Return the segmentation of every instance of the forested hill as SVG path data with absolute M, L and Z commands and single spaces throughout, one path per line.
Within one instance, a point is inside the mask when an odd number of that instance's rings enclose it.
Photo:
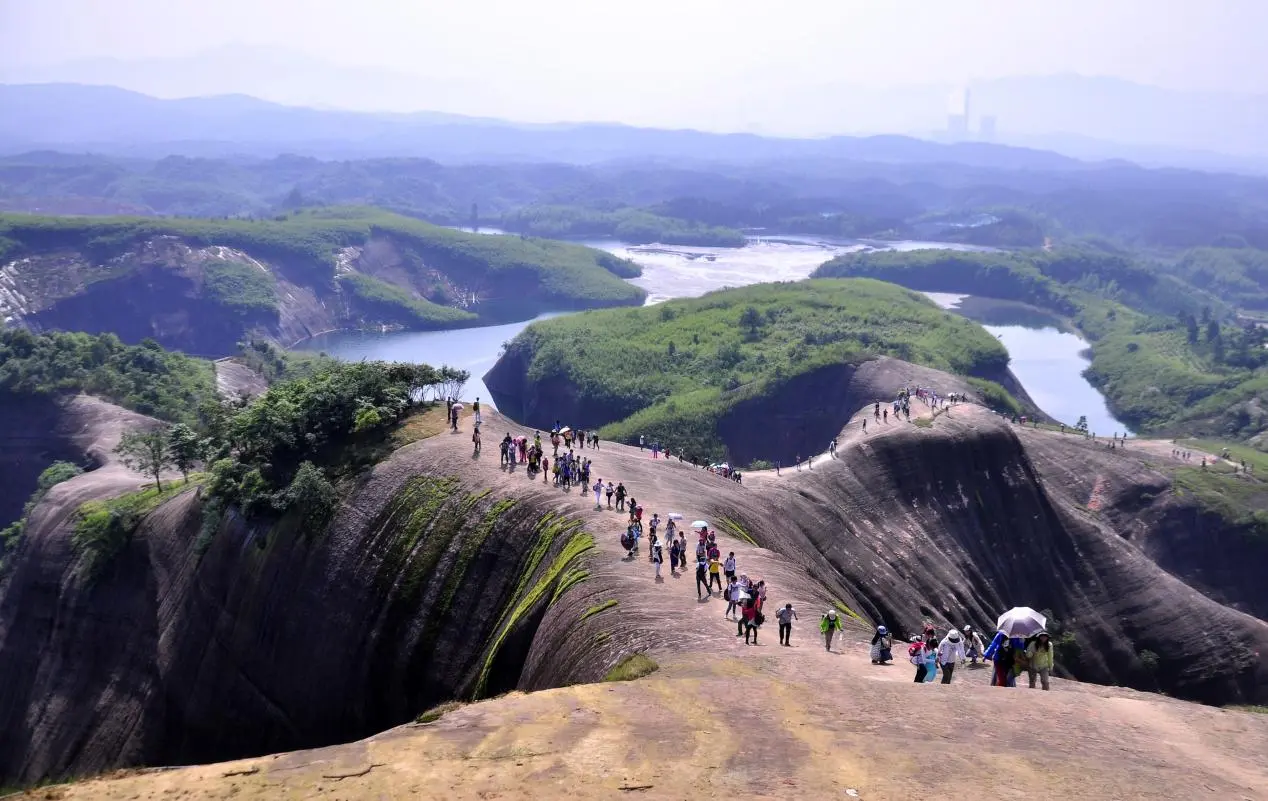
M 1123 253 L 1084 248 L 1060 248 L 1050 251 L 1007 253 L 954 253 L 938 250 L 850 254 L 825 263 L 815 272 L 818 277 L 871 277 L 919 290 L 956 293 L 1015 300 L 1053 311 L 1068 320 L 1092 345 L 1092 361 L 1086 376 L 1103 391 L 1114 414 L 1139 433 L 1215 436 L 1249 441 L 1268 449 L 1268 329 L 1237 315 L 1239 307 L 1262 304 L 1263 292 L 1250 279 L 1262 269 L 1262 254 L 1246 249 L 1205 249 L 1191 252 L 1177 262 L 1147 259 Z
M 227 355 L 246 334 L 266 336 L 286 346 L 320 331 L 361 327 L 440 328 L 528 318 L 547 310 L 569 310 L 641 303 L 646 293 L 622 279 L 639 275 L 638 265 L 583 246 L 535 238 L 467 234 L 372 208 L 305 209 L 260 220 L 115 217 L 94 218 L 0 215 L 0 315 L 34 329 L 56 328 L 115 333 L 128 343 L 151 337 L 164 345 L 204 355 Z

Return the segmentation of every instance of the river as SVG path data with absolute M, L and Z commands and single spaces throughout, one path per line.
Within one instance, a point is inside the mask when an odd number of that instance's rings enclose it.
M 631 282 L 647 290 L 649 305 L 677 297 L 693 297 L 728 286 L 805 279 L 817 266 L 839 254 L 872 248 L 906 250 L 934 247 L 972 250 L 966 246 L 929 242 L 877 242 L 837 241 L 794 235 L 752 237 L 743 248 L 717 248 L 655 245 L 637 246 L 615 241 L 588 241 L 583 243 L 638 262 L 644 274 Z M 1088 346 L 1082 339 L 1061 329 L 1060 321 L 1030 307 L 956 295 L 929 294 L 939 305 L 975 319 L 996 335 L 1009 351 L 1012 370 L 1037 404 L 1053 418 L 1072 424 L 1086 414 L 1090 428 L 1098 433 L 1127 430 L 1111 416 L 1100 393 L 1081 376 L 1088 362 L 1081 354 Z M 491 397 L 481 377 L 496 362 L 503 345 L 533 322 L 559 315 L 553 312 L 527 321 L 484 327 L 441 331 L 384 333 L 338 332 L 318 336 L 299 345 L 299 349 L 325 352 L 342 360 L 376 359 L 446 364 L 470 371 L 471 378 L 463 393 L 464 400 L 479 399 L 492 407 Z
M 1085 354 L 1090 347 L 1086 341 L 1066 328 L 1058 317 L 1022 303 L 955 294 L 924 292 L 941 307 L 973 319 L 998 338 L 1010 354 L 1010 369 L 1038 407 L 1055 419 L 1073 426 L 1081 416 L 1086 416 L 1090 431 L 1102 435 L 1130 433 L 1127 426 L 1113 417 L 1102 395 L 1082 374 L 1090 362 Z

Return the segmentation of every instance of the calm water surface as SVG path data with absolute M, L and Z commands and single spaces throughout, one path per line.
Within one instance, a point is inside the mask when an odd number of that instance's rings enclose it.
M 754 236 L 743 248 L 717 248 L 629 244 L 615 241 L 588 241 L 583 243 L 638 262 L 644 274 L 631 282 L 647 290 L 649 305 L 673 298 L 698 296 L 714 290 L 765 282 L 806 279 L 821 263 L 843 253 L 872 249 L 912 250 L 931 247 L 970 250 L 967 246 L 930 242 L 876 242 L 842 241 L 795 235 Z M 1088 362 L 1079 353 L 1088 347 L 1078 336 L 1062 331 L 1058 320 L 1028 307 L 964 296 L 929 293 L 939 304 L 982 322 L 1009 349 L 1014 374 L 1044 412 L 1072 425 L 1080 415 L 1087 415 L 1091 429 L 1100 433 L 1127 430 L 1110 415 L 1100 394 L 1081 375 Z M 524 322 L 446 331 L 373 333 L 343 332 L 322 335 L 299 345 L 299 349 L 325 352 L 339 359 L 406 361 L 446 364 L 470 371 L 472 377 L 464 391 L 464 400 L 478 398 L 492 406 L 491 396 L 480 377 L 495 363 L 504 344 L 533 322 L 560 315 L 553 312 Z
M 1088 343 L 1076 334 L 1065 330 L 1059 318 L 1024 304 L 948 293 L 924 293 L 943 308 L 958 312 L 980 323 L 989 332 L 997 336 L 1010 355 L 1010 368 L 1038 407 L 1057 420 L 1072 426 L 1080 416 L 1087 416 L 1089 430 L 1100 435 L 1128 432 L 1127 426 L 1112 416 L 1101 393 L 1082 376 L 1090 361 L 1083 354 L 1089 347 Z

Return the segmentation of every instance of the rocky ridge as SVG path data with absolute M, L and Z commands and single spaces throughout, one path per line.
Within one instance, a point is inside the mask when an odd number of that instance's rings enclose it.
M 259 530 L 233 519 L 198 554 L 198 498 L 192 490 L 151 515 L 112 576 L 94 588 L 79 587 L 69 573 L 64 500 L 50 494 L 0 601 L 0 709 L 14 710 L 0 729 L 0 763 L 7 779 L 20 781 L 139 764 L 178 764 L 348 741 L 403 722 L 437 701 L 595 681 L 632 652 L 645 652 L 672 668 L 640 689 L 609 689 L 642 709 L 653 708 L 649 694 L 713 692 L 739 656 L 759 688 L 827 687 L 850 698 L 871 687 L 867 665 L 819 674 L 813 647 L 781 653 L 743 649 L 717 601 L 691 598 L 691 576 L 654 581 L 646 561 L 626 559 L 616 540 L 623 524 L 581 492 L 566 493 L 497 466 L 496 439 L 528 430 L 489 414 L 483 455 L 472 459 L 469 431 L 438 435 L 398 450 L 351 494 L 328 531 Z M 971 404 L 934 416 L 917 404 L 922 424 L 861 425 L 862 412 L 842 421 L 839 458 L 747 477 L 743 485 L 621 445 L 590 451 L 599 477 L 623 480 L 649 511 L 712 519 L 747 573 L 767 578 L 773 603 L 794 602 L 803 612 L 802 645 L 820 610 L 835 604 L 904 633 L 925 622 L 988 625 L 999 609 L 1018 603 L 1050 608 L 1083 646 L 1074 674 L 1217 703 L 1263 703 L 1268 680 L 1259 654 L 1268 643 L 1268 625 L 1218 602 L 1161 567 L 1166 547 L 1126 525 L 1185 505 L 1163 492 L 1143 501 L 1130 487 L 1166 487 L 1165 459 L 1147 447 L 1112 453 L 1080 438 L 1018 428 Z M 576 705 L 571 722 L 611 709 L 580 688 L 471 708 L 422 737 L 456 759 L 491 736 L 511 749 L 528 747 L 500 725 L 553 698 Z M 814 706 L 812 731 L 837 732 L 794 759 L 744 753 L 720 764 L 702 740 L 689 751 L 712 765 L 766 765 L 747 776 L 781 797 L 812 797 L 828 778 L 805 766 L 832 744 L 871 754 Z M 1217 756 L 1237 769 L 1223 779 L 1245 789 L 1257 775 L 1243 756 L 1264 735 L 1259 718 L 1204 710 L 1183 736 L 1186 743 L 1231 726 L 1239 731 L 1238 747 Z M 1000 740 L 992 764 L 1026 764 L 1018 776 L 1053 766 L 1054 759 Z M 920 369 L 894 362 L 865 389 L 885 397 Z M 406 730 L 329 754 L 343 762 L 415 736 Z M 898 681 L 884 706 L 860 705 L 864 720 L 916 703 Z M 295 756 L 280 763 L 307 782 L 326 757 Z M 958 700 L 977 698 L 984 680 L 969 674 L 952 686 Z M 543 782 L 567 781 L 570 770 L 532 760 Z M 1056 707 L 1011 696 L 1019 714 L 1055 714 Z M 586 752 L 601 766 L 605 748 L 558 746 L 561 761 Z M 492 788 L 512 794 L 519 773 L 497 771 Z M 1071 766 L 1096 764 L 1096 751 L 1080 745 Z M 1102 487 L 1101 510 L 1086 509 L 1089 484 Z M 783 720 L 762 700 L 753 722 Z M 1114 706 L 1087 701 L 1086 713 L 1104 718 Z M 1139 658 L 1145 649 L 1160 655 L 1155 674 Z M 990 707 L 969 705 L 985 727 L 991 725 Z M 1105 730 L 1093 725 L 1076 736 L 1106 739 Z M 617 779 L 596 768 L 594 789 Z M 56 488 L 69 494 L 93 472 Z M 1087 787 L 1071 769 L 1063 786 Z M 1230 590 L 1257 604 L 1250 585 Z M 471 796 L 475 785 L 453 778 L 454 786 Z M 871 797 L 890 797 L 877 777 Z M 442 746 L 452 736 L 471 745 Z

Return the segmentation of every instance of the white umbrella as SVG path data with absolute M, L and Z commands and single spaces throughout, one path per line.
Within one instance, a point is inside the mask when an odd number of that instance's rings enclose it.
M 1032 609 L 1028 607 L 1015 607 L 999 617 L 997 623 L 997 629 L 1010 638 L 1026 638 L 1034 635 L 1046 629 L 1046 617 Z
M 461 411 L 464 407 L 464 405 L 460 403 L 455 403 L 451 408 L 454 410 Z
M 739 600 L 748 600 L 752 597 L 749 593 L 741 591 L 738 595 Z
M 692 523 L 692 528 L 698 529 L 703 528 L 707 528 L 708 526 L 707 522 L 702 520 L 697 520 Z
M 684 516 L 680 513 L 675 512 L 671 512 L 667 515 L 667 519 L 672 520 L 682 520 Z

